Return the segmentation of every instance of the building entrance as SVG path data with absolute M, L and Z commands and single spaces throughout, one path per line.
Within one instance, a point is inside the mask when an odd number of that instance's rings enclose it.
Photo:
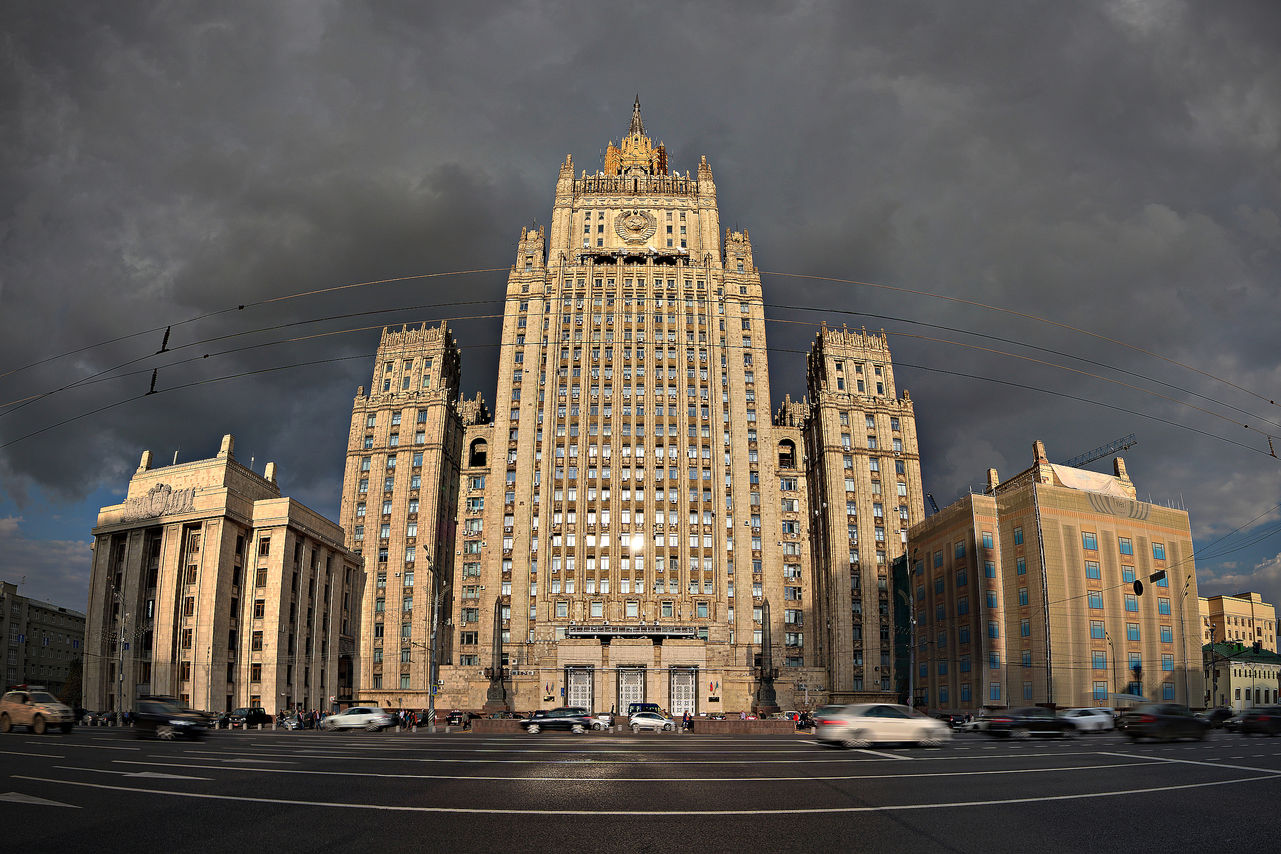
M 687 711 L 692 715 L 697 715 L 697 696 L 696 687 L 697 671 L 692 668 L 673 668 L 670 673 L 670 686 L 671 710 L 672 717 L 680 717 Z
M 627 714 L 629 704 L 645 701 L 645 672 L 643 668 L 618 668 L 618 697 L 617 714 Z
M 569 706 L 586 708 L 589 712 L 593 711 L 593 673 L 591 667 L 571 667 L 566 670 L 566 691 L 565 704 Z

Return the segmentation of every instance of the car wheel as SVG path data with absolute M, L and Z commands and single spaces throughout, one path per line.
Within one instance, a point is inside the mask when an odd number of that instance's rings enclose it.
M 381 727 L 376 723 L 371 722 L 365 726 L 366 731 L 371 732 L 377 732 L 381 730 Z
M 584 726 L 580 724 L 573 724 L 570 731 L 574 734 L 584 734 L 585 730 Z
M 32 719 L 31 729 L 34 734 L 41 735 L 46 732 L 46 723 L 42 715 L 37 715 Z
M 73 728 L 73 724 L 62 724 L 60 728 L 64 734 L 71 732 Z
M 159 725 L 156 729 L 155 734 L 158 739 L 169 741 L 174 740 L 177 734 L 175 728 L 169 725 Z
M 1206 731 L 1203 729 L 1196 734 L 1196 740 L 1200 741 L 1204 741 L 1206 738 Z
M 866 748 L 870 746 L 870 742 L 865 731 L 861 730 L 854 730 L 842 740 L 843 746 L 847 748 L 856 749 Z
M 6 714 L 0 714 L 0 732 L 6 733 L 10 732 L 12 728 L 12 724 L 8 715 Z
M 925 748 L 939 747 L 942 743 L 942 738 L 936 734 L 927 733 L 917 742 L 918 746 Z
M 1019 739 L 1026 739 L 1030 738 L 1031 734 L 1029 729 L 1025 727 L 1022 727 L 1011 730 L 1010 735 L 1012 738 Z
M 527 734 L 535 734 L 539 733 L 541 729 L 540 725 L 536 724 L 530 724 L 526 729 Z
M 673 731 L 674 727 L 670 724 L 664 724 L 662 728 L 663 731 L 668 732 Z
M 1076 728 L 1073 724 L 1064 728 L 1061 732 L 1061 738 L 1066 739 L 1072 739 L 1077 733 Z
M 631 728 L 634 734 L 638 734 L 640 731 L 641 727 L 638 725 L 632 724 Z

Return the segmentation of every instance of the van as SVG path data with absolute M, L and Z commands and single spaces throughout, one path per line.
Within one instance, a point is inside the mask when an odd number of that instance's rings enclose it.
M 647 702 L 633 702 L 628 704 L 627 713 L 629 717 L 639 712 L 653 712 L 662 714 L 662 709 L 657 703 Z

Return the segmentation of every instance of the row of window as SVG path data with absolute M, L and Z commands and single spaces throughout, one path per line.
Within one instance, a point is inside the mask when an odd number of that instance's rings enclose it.
M 1118 537 L 1118 551 L 1121 556 L 1134 556 L 1134 549 L 1132 539 L 1127 537 Z M 1087 551 L 1098 551 L 1097 535 L 1093 532 L 1082 532 L 1082 546 Z M 1160 560 L 1165 560 L 1165 547 L 1163 542 L 1152 542 L 1153 559 Z

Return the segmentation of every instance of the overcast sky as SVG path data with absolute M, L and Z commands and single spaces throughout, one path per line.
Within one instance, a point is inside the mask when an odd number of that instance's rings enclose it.
M 570 153 L 578 169 L 598 167 L 601 148 L 624 134 L 638 93 L 648 132 L 666 142 L 672 169 L 693 170 L 704 153 L 715 170 L 723 224 L 750 230 L 761 269 L 892 285 L 919 293 L 765 275 L 773 400 L 805 394 L 804 353 L 819 321 L 888 330 L 901 388 L 915 399 L 925 486 L 944 505 L 982 482 L 990 465 L 1007 477 L 1028 466 L 1036 438 L 1060 461 L 1134 431 L 1140 443 L 1124 455 L 1142 497 L 1185 505 L 1191 514 L 1202 594 L 1257 589 L 1281 601 L 1281 464 L 1268 453 L 1267 433 L 1280 437 L 1281 313 L 1281 9 L 1276 3 L 1088 2 L 669 4 L 369 2 L 91 3 L 11 0 L 0 8 L 0 575 L 57 604 L 85 608 L 90 534 L 99 506 L 118 502 L 144 448 L 163 460 L 211 457 L 230 432 L 243 462 L 276 460 L 283 492 L 336 519 L 350 402 L 369 374 L 380 325 L 449 319 L 464 353 L 464 393 L 492 397 L 503 272 L 423 279 L 253 306 L 263 299 L 355 282 L 511 265 L 520 226 L 548 220 L 558 165 Z M 160 355 L 161 330 L 171 323 L 171 352 Z M 212 378 L 331 360 L 196 385 Z M 298 342 L 283 339 L 372 327 Z M 155 367 L 159 393 L 143 399 Z

